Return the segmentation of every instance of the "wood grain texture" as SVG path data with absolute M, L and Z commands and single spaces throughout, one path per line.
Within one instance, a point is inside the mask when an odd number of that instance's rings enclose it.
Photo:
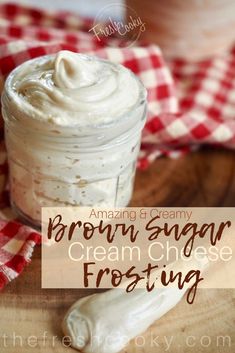
M 61 335 L 60 325 L 64 314 L 70 305 L 79 298 L 92 293 L 92 291 L 78 290 L 41 290 L 40 261 L 40 248 L 37 248 L 33 256 L 33 260 L 21 276 L 6 287 L 0 295 L 0 353 L 30 353 L 39 352 L 53 353 L 74 352 L 72 348 L 67 348 L 61 342 Z M 132 202 L 132 206 L 235 206 L 235 153 L 231 151 L 205 149 L 176 160 L 160 158 L 146 171 L 137 173 L 136 185 Z M 141 337 L 137 341 L 132 341 L 125 351 L 127 353 L 156 353 L 160 352 L 181 353 L 191 352 L 196 353 L 231 353 L 235 351 L 235 337 L 234 333 L 235 315 L 235 290 L 200 289 L 198 293 L 194 305 L 190 307 L 184 299 L 173 309 L 156 323 Z M 220 336 L 227 336 L 224 345 Z M 47 339 L 42 338 L 44 333 Z

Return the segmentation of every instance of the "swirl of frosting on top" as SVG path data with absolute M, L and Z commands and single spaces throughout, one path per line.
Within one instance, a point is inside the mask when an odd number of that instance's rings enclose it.
M 132 73 L 121 65 L 112 64 L 108 61 L 98 59 L 98 58 L 68 51 L 60 51 L 58 54 L 39 58 L 24 64 L 14 77 L 14 90 L 20 99 L 21 109 L 34 118 L 49 122 L 61 126 L 78 126 L 103 124 L 114 121 L 134 107 L 138 101 L 140 93 L 140 83 Z

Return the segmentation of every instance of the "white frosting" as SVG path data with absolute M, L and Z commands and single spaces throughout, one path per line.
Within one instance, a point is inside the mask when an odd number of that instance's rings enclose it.
M 115 120 L 134 106 L 138 100 L 139 96 L 139 86 L 138 82 L 132 73 L 121 65 L 114 65 L 107 61 L 101 61 L 96 58 L 67 51 L 61 51 L 55 56 L 50 56 L 34 61 L 27 62 L 22 66 L 20 71 L 16 72 L 13 82 L 14 86 L 14 94 L 17 95 L 18 104 L 21 104 L 24 114 L 29 114 L 31 119 L 34 118 L 50 122 L 60 126 L 81 126 L 85 125 L 106 123 Z
M 93 57 L 62 51 L 55 55 L 38 58 L 25 63 L 12 72 L 7 80 L 2 99 L 3 113 L 10 171 L 11 200 L 14 206 L 36 224 L 40 225 L 41 206 L 77 206 L 124 207 L 129 203 L 132 193 L 135 165 L 139 150 L 141 131 L 145 122 L 146 96 L 145 89 L 136 77 L 124 67 Z
M 147 330 L 149 326 L 176 305 L 180 301 L 188 287 L 191 285 L 189 281 L 182 290 L 168 287 L 156 289 L 148 293 L 145 289 L 137 289 L 130 293 L 126 293 L 125 289 L 113 289 L 100 294 L 92 295 L 78 300 L 68 311 L 64 319 L 62 326 L 64 334 L 70 336 L 73 347 L 84 353 L 116 353 L 122 350 L 130 340 Z M 206 256 L 203 256 L 199 259 L 193 259 L 190 261 L 179 260 L 172 264 L 168 265 L 165 269 L 172 270 L 176 273 L 180 271 L 186 274 L 189 270 L 197 268 L 202 271 L 207 267 L 208 263 Z M 153 278 L 159 278 L 159 270 L 153 274 Z

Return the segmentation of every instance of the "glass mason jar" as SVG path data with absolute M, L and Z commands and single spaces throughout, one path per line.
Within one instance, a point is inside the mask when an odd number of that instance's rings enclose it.
M 140 27 L 136 27 L 136 31 L 140 33 L 140 39 L 159 45 L 162 50 L 165 57 L 168 58 L 182 57 L 192 61 L 204 59 L 227 51 L 234 45 L 235 39 L 235 0 L 229 0 L 151 0 L 143 2 L 142 0 L 126 0 L 126 24 L 131 23 L 131 17 L 137 18 L 140 17 L 145 26 L 145 31 L 141 32 Z M 134 33 L 130 32 L 131 36 Z
M 54 206 L 59 207 L 70 206 L 125 207 L 130 201 L 132 194 L 136 163 L 140 145 L 141 134 L 146 118 L 146 91 L 143 85 L 137 78 L 140 89 L 138 101 L 131 111 L 106 124 L 91 125 L 75 129 L 71 126 L 61 127 L 49 127 L 41 121 L 35 121 L 33 128 L 27 122 L 27 117 L 22 116 L 21 106 L 15 102 L 15 97 L 12 93 L 14 77 L 24 64 L 14 70 L 7 78 L 2 98 L 2 112 L 5 123 L 5 136 L 8 155 L 11 205 L 21 219 L 32 226 L 39 227 L 41 220 L 41 206 Z

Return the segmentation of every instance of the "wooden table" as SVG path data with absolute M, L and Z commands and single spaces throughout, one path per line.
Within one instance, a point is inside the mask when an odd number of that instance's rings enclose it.
M 61 335 L 60 325 L 64 314 L 70 305 L 80 297 L 90 294 L 92 291 L 76 290 L 41 290 L 40 285 L 40 247 L 34 253 L 32 262 L 26 269 L 23 274 L 4 289 L 0 296 L 0 353 L 23 353 L 40 352 L 53 353 L 74 352 L 72 348 L 65 348 L 61 342 Z M 235 206 L 235 153 L 227 150 L 213 150 L 205 149 L 175 160 L 160 157 L 147 171 L 138 172 L 132 206 Z M 230 353 L 235 352 L 235 336 L 234 332 L 235 314 L 235 290 L 200 289 L 198 293 L 193 307 L 187 304 L 184 300 L 155 324 L 136 342 L 132 341 L 125 351 L 127 353 L 156 353 L 160 352 L 181 353 L 187 352 L 198 353 L 204 352 L 209 353 Z M 228 336 L 225 340 L 224 347 L 220 336 Z M 171 342 L 169 348 L 166 341 Z M 152 338 L 156 338 L 155 344 Z

